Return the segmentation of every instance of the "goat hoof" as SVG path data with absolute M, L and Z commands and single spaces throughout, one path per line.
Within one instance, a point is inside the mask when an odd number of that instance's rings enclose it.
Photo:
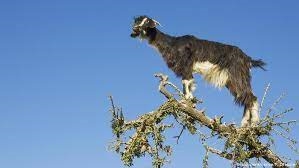
M 203 100 L 202 99 L 198 99 L 195 97 L 191 99 L 191 102 L 195 104 L 199 103 L 203 103 Z
M 260 122 L 251 122 L 251 125 L 249 126 L 254 127 L 258 127 L 259 123 Z
M 252 118 L 251 121 L 251 126 L 254 127 L 258 126 L 260 122 L 259 118 Z
M 182 104 L 186 107 L 189 107 L 196 108 L 196 103 L 193 102 L 192 99 L 187 99 L 189 100 L 183 99 L 178 102 Z
M 249 126 L 251 125 L 249 121 L 242 120 L 241 123 L 241 128 L 251 127 Z
M 183 99 L 178 102 L 183 105 L 185 107 L 189 106 L 187 105 L 187 101 Z

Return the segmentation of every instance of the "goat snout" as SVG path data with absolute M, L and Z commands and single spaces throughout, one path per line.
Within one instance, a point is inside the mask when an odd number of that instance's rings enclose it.
M 135 37 L 139 36 L 139 33 L 134 32 L 129 35 L 133 38 L 137 38 Z
M 132 33 L 129 35 L 133 38 L 137 38 L 135 37 L 139 36 L 140 32 L 138 28 L 133 28 Z

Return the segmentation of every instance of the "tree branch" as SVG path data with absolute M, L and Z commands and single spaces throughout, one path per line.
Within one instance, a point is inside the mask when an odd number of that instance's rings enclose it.
M 140 157 L 149 154 L 153 159 L 153 167 L 162 167 L 165 161 L 165 157 L 160 157 L 163 152 L 170 156 L 172 150 L 170 146 L 164 145 L 165 138 L 162 134 L 166 128 L 172 127 L 172 125 L 165 125 L 162 122 L 166 117 L 172 115 L 179 124 L 183 126 L 183 127 L 178 136 L 174 136 L 178 141 L 182 134 L 183 130 L 187 129 L 192 134 L 198 133 L 196 125 L 201 125 L 211 130 L 211 136 L 201 136 L 202 141 L 205 141 L 206 139 L 218 136 L 218 139 L 225 140 L 225 146 L 223 151 L 221 151 L 205 145 L 208 152 L 210 152 L 219 156 L 238 163 L 249 162 L 249 158 L 262 158 L 275 167 L 287 167 L 287 163 L 270 149 L 271 145 L 262 143 L 258 138 L 262 136 L 270 137 L 270 132 L 275 131 L 273 127 L 276 126 L 283 126 L 291 124 L 296 121 L 284 122 L 274 122 L 274 120 L 281 117 L 291 110 L 286 110 L 286 111 L 271 117 L 268 115 L 262 120 L 258 126 L 252 127 L 240 128 L 233 124 L 223 124 L 221 120 L 223 116 L 212 118 L 206 116 L 204 110 L 199 110 L 193 107 L 193 102 L 186 101 L 182 92 L 175 85 L 168 81 L 168 77 L 160 73 L 154 76 L 160 79 L 159 90 L 165 97 L 167 101 L 157 109 L 151 112 L 145 114 L 132 121 L 125 121 L 122 110 L 116 107 L 111 97 L 110 97 L 112 109 L 112 125 L 113 133 L 117 136 L 117 140 L 112 146 L 116 153 L 120 151 L 122 160 L 128 166 L 132 166 L 134 157 Z M 126 143 L 122 137 L 127 130 L 136 130 L 132 137 Z M 177 93 L 181 100 L 178 101 L 176 97 L 165 88 L 168 86 L 172 87 Z M 275 104 L 282 99 L 280 97 L 275 103 Z M 266 90 L 268 91 L 269 85 Z
M 248 131 L 253 132 L 257 135 L 269 134 L 269 131 L 264 129 L 260 127 L 250 128 L 236 128 L 236 127 L 232 125 L 228 125 L 228 126 L 221 123 L 216 123 L 216 119 L 212 119 L 206 116 L 203 110 L 198 110 L 194 108 L 187 106 L 180 102 L 176 101 L 176 103 L 182 111 L 203 125 L 217 133 L 222 136 L 227 137 L 231 134 L 239 134 L 241 135 Z M 255 156 L 261 157 L 265 159 L 269 163 L 273 164 L 273 167 L 286 167 L 287 163 L 284 162 L 278 155 L 274 153 L 267 147 L 263 145 L 257 139 L 255 143 L 255 141 L 251 141 L 247 142 L 247 145 L 253 150 L 259 151 L 259 155 L 256 154 L 258 153 L 253 153 L 247 158 L 251 158 Z M 160 77 L 160 82 L 159 89 L 162 94 L 168 99 L 174 99 L 172 95 L 169 93 L 165 87 L 166 82 L 167 84 L 168 77 L 164 75 L 161 74 L 157 77 Z M 211 148 L 209 148 L 210 151 L 220 156 L 230 160 L 233 158 L 231 154 L 228 154 L 224 152 L 221 152 Z M 262 149 L 262 151 L 259 150 Z

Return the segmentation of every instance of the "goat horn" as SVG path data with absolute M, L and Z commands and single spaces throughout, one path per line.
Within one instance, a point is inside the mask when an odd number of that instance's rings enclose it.
M 137 26 L 142 27 L 147 20 L 149 18 L 144 18 L 140 24 Z
M 157 25 L 162 26 L 159 22 L 153 19 L 152 19 Z

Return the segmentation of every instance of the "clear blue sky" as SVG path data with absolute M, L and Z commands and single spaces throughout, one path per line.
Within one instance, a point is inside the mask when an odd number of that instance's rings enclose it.
M 266 103 L 267 107 L 283 92 L 287 92 L 287 98 L 277 107 L 278 111 L 288 107 L 295 107 L 295 112 L 289 115 L 286 119 L 298 119 L 299 52 L 299 2 L 295 0 L 291 1 L 260 0 L 226 1 L 125 1 L 103 0 L 51 0 L 46 1 L 36 0 L 1 0 L 0 5 L 0 144 L 0 168 L 76 168 L 123 167 L 118 155 L 107 150 L 108 142 L 113 139 L 110 127 L 110 120 L 108 95 L 113 95 L 117 104 L 122 106 L 127 117 L 132 119 L 159 106 L 165 99 L 157 91 L 157 81 L 152 75 L 157 72 L 165 72 L 176 84 L 180 85 L 179 81 L 166 66 L 159 55 L 148 44 L 129 37 L 131 24 L 133 16 L 146 14 L 158 20 L 163 26 L 161 30 L 173 35 L 193 34 L 201 38 L 237 45 L 253 58 L 261 58 L 268 63 L 267 72 L 253 70 L 253 87 L 257 96 L 261 97 L 265 86 L 269 82 L 273 85 Z M 242 114 L 242 109 L 234 105 L 227 90 L 218 90 L 211 87 L 197 77 L 198 88 L 196 95 L 206 101 L 201 107 L 206 109 L 209 116 L 226 114 L 224 120 L 239 122 Z M 204 151 L 196 136 L 192 137 L 185 133 L 179 145 L 175 146 L 172 163 L 166 167 L 200 167 Z M 228 162 L 213 156 L 210 161 L 210 167 L 229 166 Z M 299 158 L 286 149 L 284 143 L 278 142 L 277 149 L 283 154 L 297 159 Z M 151 167 L 151 162 L 147 158 L 136 161 L 136 167 L 147 168 Z M 297 126 L 293 136 L 299 138 Z M 168 134 L 173 137 L 179 131 L 174 131 Z M 174 139 L 170 138 L 168 142 L 173 143 Z

